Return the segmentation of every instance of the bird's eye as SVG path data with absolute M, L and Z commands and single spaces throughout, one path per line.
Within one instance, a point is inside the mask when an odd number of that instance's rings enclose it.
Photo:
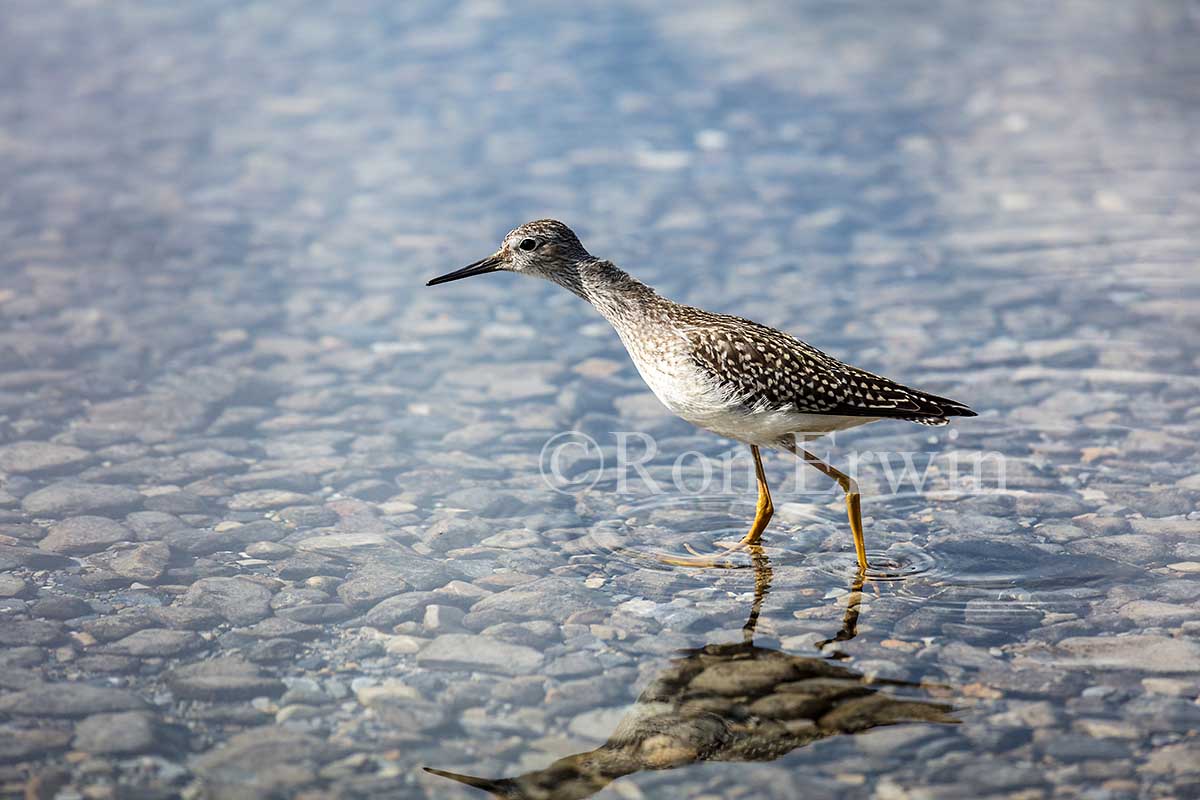
M 534 250 L 537 246 L 537 241 L 532 238 L 526 238 L 521 240 L 518 246 L 521 250 L 530 251 Z

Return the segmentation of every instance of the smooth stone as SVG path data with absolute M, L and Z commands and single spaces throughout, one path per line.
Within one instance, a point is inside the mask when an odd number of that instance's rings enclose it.
M 16 524 L 0 524 L 0 536 L 36 542 L 45 536 L 46 531 L 43 527 L 30 523 L 20 523 Z M 0 516 L 5 512 L 0 511 Z M 0 494 L 4 491 L 0 489 Z
M 1190 697 L 1194 698 L 1200 695 L 1200 680 L 1193 678 L 1143 678 L 1141 682 L 1148 692 L 1175 697 Z
M 6 670 L 37 667 L 46 661 L 46 652 L 42 647 L 34 646 L 15 646 L 0 651 L 0 675 Z
M 149 709 L 149 704 L 136 694 L 128 690 L 96 686 L 80 683 L 53 683 L 20 691 L 0 697 L 0 712 L 24 716 L 77 717 L 106 712 L 135 711 Z
M 1200 617 L 1200 609 L 1189 605 L 1176 604 L 1147 600 L 1136 600 L 1122 606 L 1117 610 L 1121 616 L 1148 625 L 1161 625 L 1196 617 Z
M 1018 494 L 1016 498 L 1016 510 L 1019 515 L 1033 517 L 1038 519 L 1057 518 L 1067 518 L 1077 516 L 1087 511 L 1088 507 L 1083 501 L 1070 495 L 1060 494 L 1031 492 Z
M 525 513 L 544 510 L 529 498 L 529 493 L 522 495 L 512 491 L 508 491 L 479 486 L 454 491 L 445 498 L 445 505 L 450 508 L 460 508 L 473 512 L 479 516 L 490 519 L 518 517 Z
M 141 511 L 128 514 L 125 518 L 125 524 L 134 531 L 139 541 L 154 541 L 163 539 L 167 534 L 188 528 L 187 524 L 174 515 L 159 511 Z
M 302 585 L 306 588 L 316 589 L 331 595 L 335 594 L 343 578 L 331 575 L 319 574 L 310 577 L 304 580 Z
M 408 591 L 412 588 L 398 570 L 385 565 L 369 565 L 356 571 L 338 586 L 337 591 L 338 597 L 347 605 L 358 609 L 369 608 L 392 596 Z
M 956 565 L 956 573 L 963 576 L 1004 575 L 1022 575 L 1021 586 L 1055 589 L 1064 581 L 1070 581 L 1087 574 L 1102 576 L 1111 581 L 1138 578 L 1143 574 L 1141 570 L 1107 558 L 1076 554 L 1052 554 L 1028 545 L 1021 546 L 995 541 L 979 542 L 947 541 L 936 545 L 939 555 Z M 1089 542 L 1110 542 L 1119 537 L 1110 537 L 1104 540 L 1090 539 L 1072 543 L 1069 547 L 1073 550 Z M 1100 549 L 1106 554 L 1112 554 L 1116 549 Z
M 51 526 L 48 535 L 39 542 L 38 547 L 43 550 L 64 555 L 84 555 L 101 551 L 115 544 L 134 541 L 136 537 L 132 531 L 120 523 L 105 517 L 95 516 L 79 516 L 64 520 Z
M 323 506 L 303 505 L 305 506 L 291 506 L 281 509 L 278 513 L 279 519 L 290 526 L 302 529 L 308 529 L 334 526 L 339 522 L 340 518 L 336 512 Z
M 145 499 L 144 505 L 147 510 L 175 514 L 205 514 L 208 508 L 208 504 L 205 498 L 190 491 L 175 491 L 161 494 L 156 494 Z
M 146 614 L 149 619 L 165 627 L 180 630 L 209 630 L 221 623 L 223 619 L 221 615 L 211 609 L 196 607 L 172 605 L 164 607 L 146 609 Z
M 1043 616 L 1043 612 L 1016 602 L 1005 604 L 987 600 L 972 599 L 966 602 L 964 610 L 964 620 L 967 625 L 983 626 L 995 629 L 1012 630 L 1032 629 L 1038 626 Z
M 235 629 L 234 633 L 245 636 L 261 639 L 286 638 L 300 640 L 307 640 L 312 639 L 320 635 L 321 627 L 305 624 L 294 620 L 277 617 L 270 617 L 248 627 Z
M 344 621 L 356 615 L 356 611 L 340 603 L 316 603 L 307 605 L 295 606 L 276 610 L 276 616 L 299 622 L 317 625 Z
M 226 506 L 232 511 L 261 511 L 278 509 L 290 506 L 312 504 L 313 497 L 288 490 L 270 489 L 258 489 L 238 493 L 229 499 Z
M 555 659 L 544 670 L 545 676 L 561 679 L 576 678 L 595 674 L 603 669 L 603 665 L 598 660 L 593 653 L 585 652 L 573 652 Z
M 126 547 L 112 548 L 105 552 L 92 557 L 90 562 L 129 580 L 147 583 L 155 583 L 162 577 L 170 561 L 171 553 L 169 546 L 163 542 L 155 541 L 130 545 Z
M 248 579 L 237 577 L 212 577 L 198 579 L 187 591 L 180 600 L 181 604 L 211 609 L 235 625 L 250 625 L 270 615 L 271 591 L 264 586 Z
M 73 446 L 37 441 L 20 441 L 0 446 L 0 472 L 12 475 L 44 474 L 56 472 L 88 460 L 90 456 L 88 452 Z
M 0 645 L 8 647 L 31 646 L 43 646 L 53 644 L 61 640 L 63 636 L 63 629 L 61 623 L 54 621 L 32 620 L 20 620 L 0 622 Z
M 344 747 L 317 736 L 272 725 L 253 728 L 231 735 L 222 745 L 194 759 L 191 766 L 210 784 L 229 787 L 230 791 L 221 792 L 219 796 L 240 797 L 295 796 L 293 788 L 310 782 L 316 778 L 315 770 L 321 765 L 345 754 Z
M 425 606 L 422 624 L 427 631 L 434 632 L 461 631 L 463 618 L 465 614 L 461 609 L 451 606 L 435 604 Z
M 129 656 L 119 656 L 111 655 L 106 652 L 96 652 L 96 654 L 80 656 L 70 663 L 83 673 L 112 673 L 118 675 L 134 672 L 142 663 L 142 659 Z
M 331 559 L 309 553 L 300 553 L 275 563 L 275 571 L 280 578 L 290 581 L 302 581 L 319 576 L 343 577 L 349 570 L 347 566 L 339 560 Z
M 1070 637 L 1059 642 L 1057 646 L 1070 657 L 1059 662 L 1069 666 L 1102 669 L 1124 669 L 1158 673 L 1193 672 L 1200 661 L 1200 643 L 1189 640 L 1149 634 L 1136 634 L 1125 636 Z
M 435 639 L 417 654 L 417 663 L 422 667 L 444 669 L 461 669 L 521 676 L 538 668 L 543 662 L 543 654 L 532 648 L 473 634 L 443 634 Z
M 341 490 L 344 495 L 370 502 L 382 502 L 394 496 L 398 492 L 395 484 L 376 479 L 365 479 L 350 483 Z
M 384 629 L 388 629 L 400 623 L 412 620 L 417 620 L 423 617 L 425 607 L 434 602 L 435 598 L 432 592 L 407 592 L 384 600 L 368 611 L 365 617 L 365 623 L 370 626 Z
M 403 703 L 420 699 L 422 695 L 416 689 L 398 680 L 388 680 L 381 684 L 361 686 L 354 690 L 358 703 L 366 707 L 374 707 L 388 704 Z
M 311 588 L 304 586 L 291 586 L 283 588 L 272 596 L 271 608 L 277 612 L 282 609 L 318 603 L 325 603 L 331 600 L 329 593 L 316 588 Z
M 492 594 L 493 592 L 465 581 L 454 580 L 439 588 L 435 592 L 440 602 L 460 607 L 467 608 L 479 600 Z
M 1170 517 L 1189 514 L 1196 509 L 1196 502 L 1192 499 L 1195 493 L 1174 489 L 1158 489 L 1140 498 L 1136 506 L 1137 510 L 1148 517 L 1155 518 Z
M 11 617 L 21 615 L 28 613 L 30 602 L 19 598 L 0 598 L 0 616 Z
M 1130 756 L 1128 745 L 1119 741 L 1080 734 L 1068 734 L 1056 736 L 1044 743 L 1041 748 L 1046 756 L 1064 763 L 1076 763 L 1082 760 L 1102 759 L 1108 761 L 1120 761 Z
M 1185 797 L 1191 794 L 1196 784 L 1197 776 L 1200 772 L 1200 746 L 1194 740 L 1156 747 L 1150 754 L 1144 768 L 1144 772 L 1155 775 L 1177 775 L 1188 776 L 1185 783 L 1179 787 L 1183 790 L 1177 796 Z
M 72 735 L 67 731 L 50 728 L 39 728 L 29 729 L 0 727 L 0 764 L 14 764 L 26 761 L 45 758 L 47 755 L 66 748 L 71 741 Z
M 520 623 L 508 622 L 499 623 L 486 628 L 481 632 L 488 637 L 537 648 L 543 648 L 559 639 L 560 628 L 556 623 L 540 620 L 534 620 Z
M 481 519 L 456 515 L 450 515 L 435 521 L 426 528 L 421 537 L 424 543 L 438 552 L 444 552 L 455 549 L 473 546 L 494 533 L 496 526 Z
M 170 438 L 174 432 L 196 430 L 206 423 L 210 406 L 204 399 L 189 391 L 170 389 L 111 400 L 95 404 L 89 410 L 89 422 L 99 428 L 135 436 L 145 441 L 160 441 Z
M 605 607 L 606 595 L 585 588 L 579 580 L 556 577 L 546 577 L 502 591 L 481 599 L 472 606 L 465 625 L 473 630 L 501 622 L 528 619 L 547 619 L 561 623 L 577 612 Z
M 276 723 L 281 724 L 285 723 L 291 720 L 300 720 L 319 719 L 327 715 L 327 711 L 318 707 L 302 704 L 282 705 L 279 710 L 274 716 Z
M 259 541 L 249 544 L 245 549 L 245 553 L 249 556 L 270 561 L 286 558 L 294 553 L 293 548 L 276 542 L 266 541 Z
M 386 652 L 392 655 L 411 655 L 417 653 L 429 640 L 413 636 L 401 635 L 387 637 L 384 641 L 384 645 Z
M 152 714 L 139 711 L 98 714 L 87 717 L 76 726 L 73 744 L 74 749 L 98 755 L 129 755 L 153 751 L 159 743 L 159 734 L 157 720 Z
M 469 580 L 469 576 L 461 570 L 443 560 L 430 559 L 413 554 L 400 556 L 397 560 L 386 564 L 386 568 L 393 574 L 398 575 L 406 584 L 414 589 L 422 591 L 440 588 L 454 580 Z
M 285 537 L 288 532 L 284 527 L 270 520 L 256 520 L 245 524 L 231 524 L 226 527 L 218 526 L 218 529 L 198 531 L 194 530 L 183 530 L 174 532 L 166 538 L 171 547 L 195 555 L 205 555 L 225 551 L 237 552 L 256 542 L 274 542 Z
M 246 657 L 257 663 L 275 663 L 295 660 L 302 651 L 302 644 L 293 639 L 269 639 L 255 642 L 246 650 Z
M 195 632 L 156 628 L 147 628 L 135 632 L 112 643 L 105 648 L 108 652 L 139 657 L 170 657 L 198 649 L 205 643 Z
M 1122 534 L 1112 536 L 1082 539 L 1071 543 L 1067 546 L 1071 552 L 1096 556 L 1110 556 L 1117 553 L 1124 559 L 1137 563 L 1150 563 L 1162 561 L 1167 557 L 1169 550 L 1168 543 L 1152 535 L 1138 534 Z
M 44 682 L 41 671 L 23 668 L 6 663 L 0 671 L 0 689 L 11 690 L 19 690 L 39 686 Z
M 263 675 L 258 667 L 238 657 L 223 657 L 178 667 L 167 674 L 166 684 L 178 698 L 211 702 L 227 702 L 248 700 L 257 697 L 275 697 L 283 693 L 286 687 L 279 679 Z
M 0 571 L 4 571 L 22 568 L 34 570 L 54 570 L 72 566 L 74 563 L 70 557 L 57 554 L 31 547 L 0 544 Z
M 272 469 L 248 472 L 227 478 L 225 482 L 234 492 L 243 492 L 253 490 L 280 489 L 298 492 L 309 492 L 319 488 L 319 483 L 313 476 L 288 469 Z
M 0 573 L 0 598 L 19 598 L 26 597 L 32 594 L 33 589 L 29 583 L 22 578 L 18 576 L 6 573 Z
M 1193 538 L 1200 534 L 1200 519 L 1191 519 L 1175 517 L 1168 518 L 1135 518 L 1130 520 L 1130 526 L 1135 533 L 1157 536 Z
M 108 615 L 76 623 L 80 630 L 88 634 L 99 642 L 109 642 L 117 640 L 141 629 L 151 627 L 154 623 L 147 610 L 141 609 L 135 609 L 116 615 Z
M 287 690 L 279 701 L 281 705 L 296 703 L 310 705 L 320 705 L 330 702 L 331 697 L 324 692 L 317 680 L 310 678 L 293 678 L 285 680 Z
M 529 547 L 536 547 L 542 545 L 544 541 L 541 536 L 531 531 L 517 529 L 515 530 L 504 531 L 483 539 L 479 544 L 485 547 L 494 547 L 504 549 L 521 549 Z
M 344 533 L 339 534 L 315 536 L 304 539 L 296 543 L 297 549 L 322 553 L 340 553 L 348 551 L 390 546 L 394 541 L 384 535 L 373 533 Z
M 51 485 L 25 496 L 21 506 L 30 515 L 42 517 L 66 517 L 82 515 L 123 514 L 136 509 L 142 505 L 144 498 L 139 492 L 125 487 L 100 484 L 72 483 L 60 483 Z
M 69 620 L 84 616 L 93 615 L 95 611 L 89 603 L 78 597 L 62 595 L 48 595 L 31 604 L 29 613 L 34 617 L 55 620 Z

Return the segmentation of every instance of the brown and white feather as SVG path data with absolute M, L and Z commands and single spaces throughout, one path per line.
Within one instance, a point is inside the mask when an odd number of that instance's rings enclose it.
M 507 260 L 506 269 L 551 280 L 587 300 L 612 324 L 646 383 L 669 410 L 686 420 L 721 435 L 757 445 L 783 446 L 884 418 L 901 419 L 928 425 L 945 425 L 950 416 L 975 416 L 974 412 L 962 403 L 907 387 L 889 379 L 849 365 L 784 332 L 742 318 L 709 312 L 669 301 L 610 262 L 590 256 L 570 228 L 555 220 L 538 220 L 516 228 L 505 239 L 500 252 Z M 537 245 L 526 254 L 517 244 L 531 240 Z

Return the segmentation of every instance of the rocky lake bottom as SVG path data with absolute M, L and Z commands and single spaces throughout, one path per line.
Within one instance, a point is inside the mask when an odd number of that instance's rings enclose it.
M 30 798 L 533 798 L 1177 798 L 1200 797 L 1200 277 L 1198 273 L 1200 19 L 1186 3 L 828 5 L 435 3 L 65 3 L 4 0 L 0 33 L 0 796 Z M 858 580 L 841 494 L 779 453 L 766 458 L 777 510 L 760 551 L 739 554 L 728 570 L 667 566 L 655 558 L 738 538 L 754 514 L 744 449 L 670 418 L 644 386 L 611 330 L 591 309 L 558 288 L 501 274 L 427 289 L 423 281 L 490 253 L 506 229 L 548 213 L 568 221 L 588 245 L 676 299 L 777 325 L 850 362 L 970 404 L 980 415 L 937 429 L 885 421 L 812 444 L 835 465 L 857 464 L 872 574 Z M 564 433 L 592 442 L 564 463 L 566 482 L 546 479 L 546 447 Z M 635 475 L 620 470 L 621 433 L 654 444 Z

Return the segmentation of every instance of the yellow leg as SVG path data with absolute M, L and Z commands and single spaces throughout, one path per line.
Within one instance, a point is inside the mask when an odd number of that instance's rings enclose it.
M 758 493 L 755 517 L 747 534 L 735 545 L 724 548 L 721 553 L 713 556 L 704 556 L 685 544 L 685 548 L 696 558 L 659 557 L 658 561 L 677 566 L 723 567 L 733 566 L 728 562 L 722 560 L 727 556 L 746 548 L 756 546 L 773 515 L 774 509 L 758 446 L 752 444 L 750 447 L 754 460 Z
M 754 458 L 758 491 L 758 497 L 756 505 L 756 516 L 749 531 L 739 544 L 747 546 L 757 544 L 774 513 L 774 509 L 767 482 L 758 446 L 752 444 L 750 448 Z
M 807 463 L 837 482 L 846 494 L 846 506 L 860 572 L 865 573 L 868 568 L 861 516 L 861 503 L 859 489 L 856 481 L 807 451 L 796 447 L 793 452 Z

